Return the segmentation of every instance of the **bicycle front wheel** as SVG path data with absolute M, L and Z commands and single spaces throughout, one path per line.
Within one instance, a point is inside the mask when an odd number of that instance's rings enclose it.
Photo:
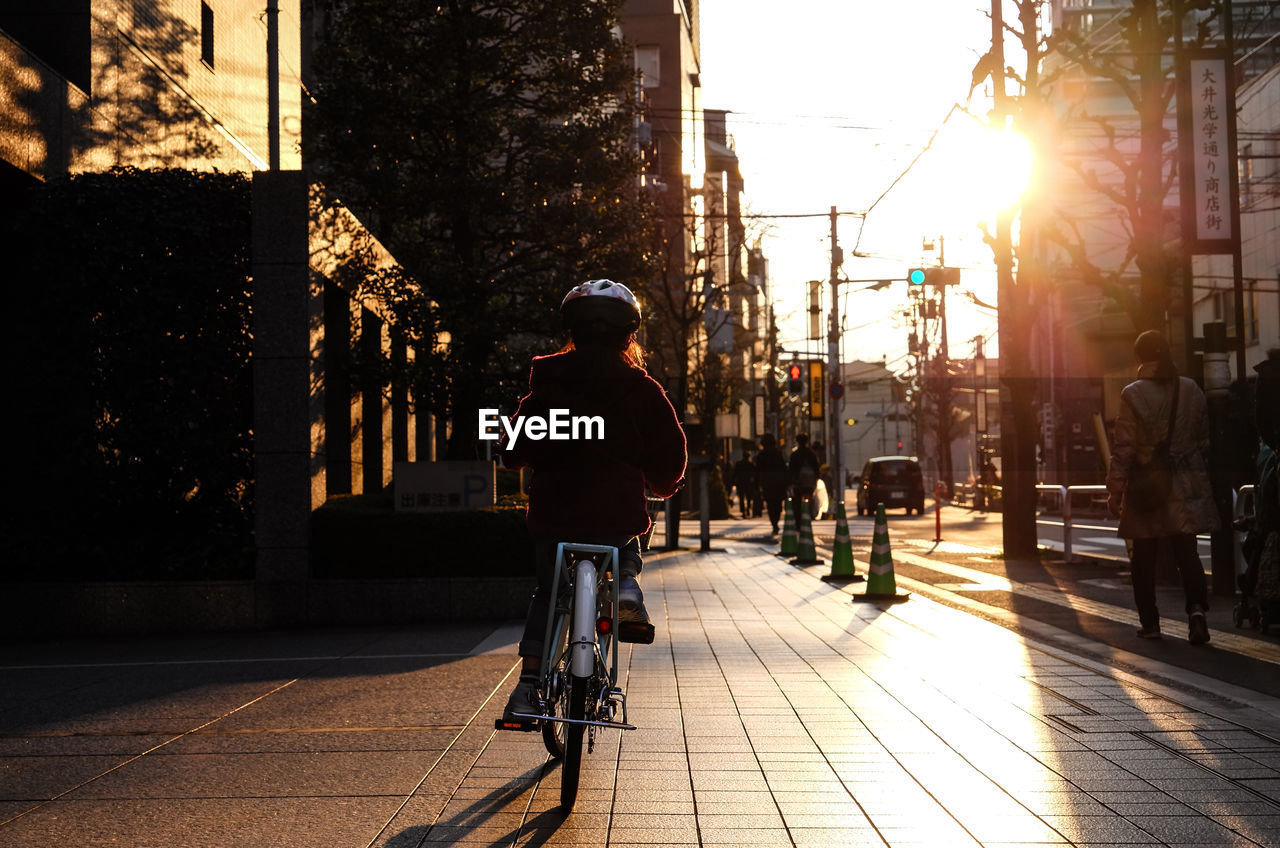
M 567 811 L 572 809 L 577 797 L 582 758 L 583 739 L 585 728 L 583 724 L 559 724 L 564 728 L 564 746 L 561 771 L 561 807 Z M 567 718 L 577 721 L 585 720 L 589 679 L 570 676 L 567 687 Z

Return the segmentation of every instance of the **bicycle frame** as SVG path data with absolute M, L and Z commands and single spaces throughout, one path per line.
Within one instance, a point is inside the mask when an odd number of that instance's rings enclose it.
M 600 573 L 593 558 L 587 555 L 570 564 L 568 553 L 603 555 L 612 576 L 612 595 L 617 598 L 619 579 L 618 549 L 610 546 L 569 543 L 558 543 L 551 590 L 552 605 L 549 610 L 546 631 L 550 635 L 555 623 L 556 612 L 554 600 L 560 598 L 561 582 L 566 583 L 573 596 L 573 614 L 569 649 L 572 653 L 570 668 L 575 675 L 586 677 L 592 673 L 600 645 L 595 637 Z M 609 666 L 610 684 L 617 683 L 618 639 L 611 639 L 612 648 Z M 544 653 L 541 670 L 543 678 L 560 659 L 552 655 L 554 641 L 548 641 L 549 650 Z M 611 634 L 617 633 L 617 608 L 615 603 L 612 610 Z M 574 634 L 579 634 L 577 642 L 573 642 Z

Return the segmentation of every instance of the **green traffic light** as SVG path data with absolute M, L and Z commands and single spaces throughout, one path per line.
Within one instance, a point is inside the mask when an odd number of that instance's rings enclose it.
M 926 281 L 926 274 L 924 269 L 917 268 L 909 270 L 908 280 L 910 284 L 921 285 Z

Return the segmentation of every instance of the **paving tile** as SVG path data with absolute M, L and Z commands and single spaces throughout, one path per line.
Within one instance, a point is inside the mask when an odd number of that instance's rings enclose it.
M 120 756 L 24 756 L 5 758 L 0 773 L 0 800 L 11 801 L 41 801 L 50 799 L 75 787 L 121 764 L 128 757 Z
M 558 808 L 560 770 L 535 735 L 493 733 L 489 722 L 468 731 L 415 729 L 406 711 L 429 677 L 404 660 L 351 668 L 362 692 L 339 699 L 343 674 L 317 678 L 225 725 L 235 733 L 190 737 L 128 772 L 130 781 L 94 780 L 75 803 L 113 805 L 109 792 L 156 793 L 160 786 L 180 793 L 310 793 L 314 798 L 239 799 L 246 822 L 265 820 L 280 802 L 297 803 L 326 818 L 347 812 L 341 844 L 369 844 L 388 815 L 396 817 L 378 846 L 652 846 L 656 845 L 939 848 L 1043 846 L 1194 845 L 1280 844 L 1280 817 L 1258 794 L 1280 793 L 1280 749 L 1236 725 L 1114 679 L 1090 663 L 1052 655 L 991 624 L 923 603 L 884 610 L 849 603 L 846 595 L 777 559 L 742 548 L 731 553 L 656 555 L 646 571 L 646 595 L 667 616 L 656 644 L 621 651 L 635 733 L 602 733 L 584 764 L 576 811 L 566 817 Z M 42 756 L 77 754 L 88 771 L 132 754 L 142 736 L 41 744 Z M 188 700 L 169 691 L 152 717 L 141 704 L 95 724 L 141 730 L 182 713 Z M 3 787 L 25 787 L 14 740 L 0 740 L 0 810 L 22 808 L 4 800 Z M 327 729 L 311 721 L 310 733 L 280 732 L 298 711 L 333 721 Z M 343 729 L 337 722 L 375 718 L 388 730 Z M 307 844 L 339 844 L 306 821 Z M 158 800 L 135 800 L 135 816 L 154 815 Z M 227 775 L 251 759 L 254 779 Z M 512 668 L 508 658 L 492 665 L 499 679 Z M 68 837 L 25 844 L 81 844 Z M 176 804 L 208 810 L 209 798 Z M 170 844 L 189 844 L 170 828 Z
M 54 802 L 8 824 L 0 832 L 0 843 L 9 846 L 44 846 L 61 845 L 94 846 L 121 844 L 120 833 L 132 834 L 124 844 L 149 847 L 199 845 L 252 846 L 286 843 L 273 835 L 287 834 L 290 845 L 367 845 L 403 800 L 395 798 L 219 798 L 215 799 L 109 799 Z M 424 829 L 416 825 L 412 834 L 419 837 Z
M 1160 816 L 1127 816 L 1130 822 L 1166 842 L 1191 843 L 1197 842 L 1210 843 L 1224 840 L 1232 836 L 1232 831 L 1212 820 L 1195 817 L 1191 818 L 1183 817 L 1172 818 Z
M 790 839 L 786 830 L 781 828 L 702 828 L 699 833 L 701 846 L 728 848 L 728 846 L 785 846 L 790 844 Z
M 694 801 L 690 800 L 638 800 L 626 797 L 618 797 L 613 804 L 612 811 L 617 814 L 630 813 L 673 814 L 682 814 L 693 815 L 695 811 Z
M 1010 842 L 1029 842 L 1041 844 L 1065 844 L 1066 840 L 1061 834 L 1037 817 L 1030 815 L 1020 816 L 976 816 L 969 818 L 961 817 L 961 822 L 972 835 L 985 844 L 989 842 L 1005 843 Z
M 844 830 L 867 829 L 874 829 L 866 815 L 851 805 L 838 811 L 817 812 L 819 811 L 784 812 L 783 817 L 785 824 L 788 828 L 812 829 L 817 828 L 832 828 Z
M 796 848 L 884 848 L 885 843 L 878 833 L 872 829 L 856 829 L 829 827 L 816 827 L 812 828 L 792 827 L 788 832 Z
M 627 828 L 613 826 L 610 830 L 610 844 L 617 843 L 621 844 L 674 845 L 699 844 L 697 829 L 691 817 L 689 823 L 684 825 L 660 828 L 646 826 Z
M 1047 814 L 1041 816 L 1042 820 L 1073 843 L 1101 844 L 1105 843 L 1128 844 L 1158 844 L 1160 840 L 1126 820 L 1115 816 L 1067 816 Z

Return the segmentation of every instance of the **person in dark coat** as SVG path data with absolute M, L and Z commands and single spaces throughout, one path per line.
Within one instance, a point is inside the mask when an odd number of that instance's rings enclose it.
M 533 358 L 527 395 L 521 401 L 514 419 L 549 418 L 553 411 L 603 419 L 603 432 L 585 438 L 504 438 L 499 443 L 504 466 L 532 468 L 526 523 L 535 543 L 537 583 L 518 650 L 523 670 L 507 705 L 506 714 L 537 712 L 539 676 L 557 542 L 568 541 L 619 547 L 618 619 L 647 630 L 652 641 L 652 628 L 637 579 L 643 565 L 638 537 L 648 532 L 652 522 L 647 508 L 646 487 L 658 497 L 671 497 L 680 487 L 687 463 L 687 442 L 682 428 L 663 388 L 644 371 L 642 352 L 634 337 L 640 322 L 639 306 L 628 288 L 609 280 L 591 280 L 572 289 L 560 307 L 572 340 L 557 354 Z M 627 642 L 626 630 L 620 626 L 619 638 Z
M 775 437 L 766 433 L 760 439 L 761 448 L 756 463 L 760 488 L 768 515 L 771 522 L 773 535 L 778 533 L 788 481 L 788 472 L 786 462 L 777 446 Z
M 809 516 L 814 519 L 818 518 L 814 511 L 816 504 L 814 494 L 820 473 L 821 465 L 817 455 L 809 445 L 809 435 L 799 433 L 796 437 L 796 446 L 791 455 L 789 462 L 789 470 L 795 498 L 795 517 L 797 530 L 799 530 L 801 515 L 806 503 L 809 505 Z
M 1133 349 L 1139 364 L 1138 379 L 1123 388 L 1107 482 L 1110 512 L 1120 515 L 1118 536 L 1132 541 L 1131 567 L 1133 591 L 1141 626 L 1138 637 L 1155 639 L 1160 637 L 1160 619 L 1155 590 L 1158 559 L 1162 545 L 1169 550 L 1182 577 L 1189 620 L 1189 639 L 1194 645 L 1210 641 L 1205 615 L 1208 605 L 1206 581 L 1197 551 L 1195 535 L 1216 530 L 1220 525 L 1205 459 L 1209 446 L 1206 396 L 1192 379 L 1178 376 L 1166 339 L 1158 331 L 1147 331 L 1138 336 Z M 1173 466 L 1169 495 L 1162 502 L 1144 508 L 1125 494 L 1135 463 L 1149 463 L 1157 444 L 1166 439 Z M 1177 389 L 1172 429 L 1168 424 Z
M 751 517 L 752 510 L 759 497 L 759 486 L 758 473 L 755 462 L 752 457 L 752 447 L 743 447 L 743 457 L 733 467 L 733 483 L 739 502 L 741 513 L 744 519 Z

